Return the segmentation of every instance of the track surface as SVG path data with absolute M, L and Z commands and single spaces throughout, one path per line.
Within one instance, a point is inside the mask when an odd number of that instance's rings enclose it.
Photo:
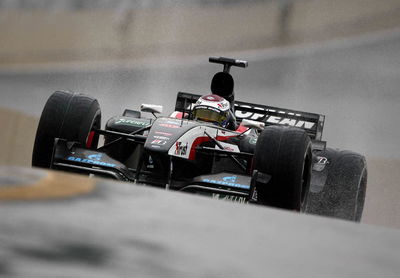
M 30 169 L 0 168 L 0 276 L 17 277 L 207 277 L 360 277 L 397 277 L 400 272 L 400 231 L 311 216 L 254 206 L 236 204 L 217 200 L 105 180 L 98 180 L 64 174 L 56 174 Z M 68 180 L 78 185 L 60 194 L 58 182 Z M 33 194 L 38 186 L 45 186 L 48 190 L 39 190 L 47 195 Z M 11 194 L 14 189 L 20 190 L 18 194 Z
M 400 70 L 400 31 L 396 31 L 386 38 L 364 42 L 360 45 L 356 43 L 339 44 L 335 47 L 302 48 L 289 51 L 273 51 L 251 56 L 248 69 L 233 68 L 232 72 L 236 82 L 236 98 L 247 101 L 321 113 L 327 116 L 324 138 L 331 146 L 358 151 L 370 157 L 387 157 L 400 158 L 400 148 L 397 148 L 397 139 L 400 134 L 397 121 L 400 109 Z M 222 68 L 218 65 L 207 63 L 208 57 L 204 56 L 190 59 L 188 63 L 178 63 L 168 60 L 155 61 L 151 67 L 136 66 L 133 61 L 128 68 L 119 68 L 109 63 L 110 69 L 88 71 L 44 72 L 25 74 L 0 74 L 1 106 L 18 109 L 39 116 L 46 100 L 52 92 L 59 89 L 76 91 L 89 94 L 99 99 L 105 118 L 122 112 L 125 107 L 138 108 L 141 103 L 155 103 L 164 105 L 167 112 L 172 110 L 177 91 L 186 91 L 205 94 L 210 92 L 209 88 L 212 75 Z M 248 59 L 250 55 L 245 52 L 239 58 Z
M 285 50 L 273 50 L 260 53 L 244 52 L 234 56 L 249 60 L 249 69 L 232 69 L 236 84 L 236 98 L 242 100 L 320 113 L 327 115 L 324 137 L 329 146 L 354 150 L 366 155 L 370 166 L 370 181 L 367 196 L 367 202 L 363 221 L 400 228 L 400 212 L 398 183 L 400 163 L 400 149 L 397 142 L 400 137 L 400 128 L 397 121 L 400 115 L 400 95 L 398 91 L 400 87 L 400 31 L 395 31 L 383 36 L 376 36 L 313 47 L 304 47 Z M 149 66 L 127 62 L 124 67 L 112 63 L 100 69 L 92 70 L 49 71 L 41 70 L 29 73 L 7 73 L 3 71 L 0 75 L 1 106 L 16 109 L 39 116 L 46 100 L 53 91 L 60 89 L 82 92 L 98 98 L 103 111 L 103 119 L 121 113 L 125 107 L 135 109 L 142 103 L 163 104 L 168 113 L 173 107 L 177 91 L 184 91 L 208 94 L 210 81 L 214 73 L 220 70 L 220 66 L 207 63 L 207 56 L 176 61 L 167 60 L 155 61 Z M 222 56 L 228 54 L 216 53 Z

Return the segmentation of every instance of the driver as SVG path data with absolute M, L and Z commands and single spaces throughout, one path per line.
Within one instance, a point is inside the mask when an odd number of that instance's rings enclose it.
M 225 99 L 220 96 L 213 94 L 201 96 L 194 105 L 193 110 L 193 119 L 198 120 L 209 122 L 222 127 L 234 130 L 235 128 L 235 121 L 234 116 L 230 108 L 231 108 L 230 103 Z

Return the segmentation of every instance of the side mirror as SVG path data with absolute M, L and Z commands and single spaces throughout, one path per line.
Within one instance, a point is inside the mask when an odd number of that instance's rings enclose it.
M 140 109 L 143 112 L 148 112 L 153 114 L 156 113 L 161 114 L 163 110 L 163 106 L 159 105 L 147 104 L 141 104 Z
M 263 122 L 256 121 L 247 119 L 243 119 L 241 123 L 241 125 L 246 126 L 244 127 L 250 128 L 263 129 L 265 127 L 265 123 Z

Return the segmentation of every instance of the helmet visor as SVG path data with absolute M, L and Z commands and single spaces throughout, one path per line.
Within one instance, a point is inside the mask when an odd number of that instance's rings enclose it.
M 193 112 L 194 119 L 199 120 L 210 122 L 217 123 L 220 125 L 222 125 L 227 119 L 227 113 L 221 112 L 217 112 L 210 109 L 204 108 L 197 108 L 199 109 L 195 109 Z

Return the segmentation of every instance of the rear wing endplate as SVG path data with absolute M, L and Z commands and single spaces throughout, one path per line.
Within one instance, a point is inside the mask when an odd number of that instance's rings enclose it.
M 306 112 L 288 109 L 269 106 L 239 101 L 235 101 L 235 114 L 238 125 L 243 119 L 247 119 L 264 122 L 266 126 L 275 125 L 289 125 L 304 129 L 308 134 L 312 140 L 321 141 L 325 118 L 325 116 L 320 114 Z M 179 92 L 177 98 L 175 108 L 176 111 L 185 112 L 190 112 L 193 104 L 196 102 L 201 95 Z

